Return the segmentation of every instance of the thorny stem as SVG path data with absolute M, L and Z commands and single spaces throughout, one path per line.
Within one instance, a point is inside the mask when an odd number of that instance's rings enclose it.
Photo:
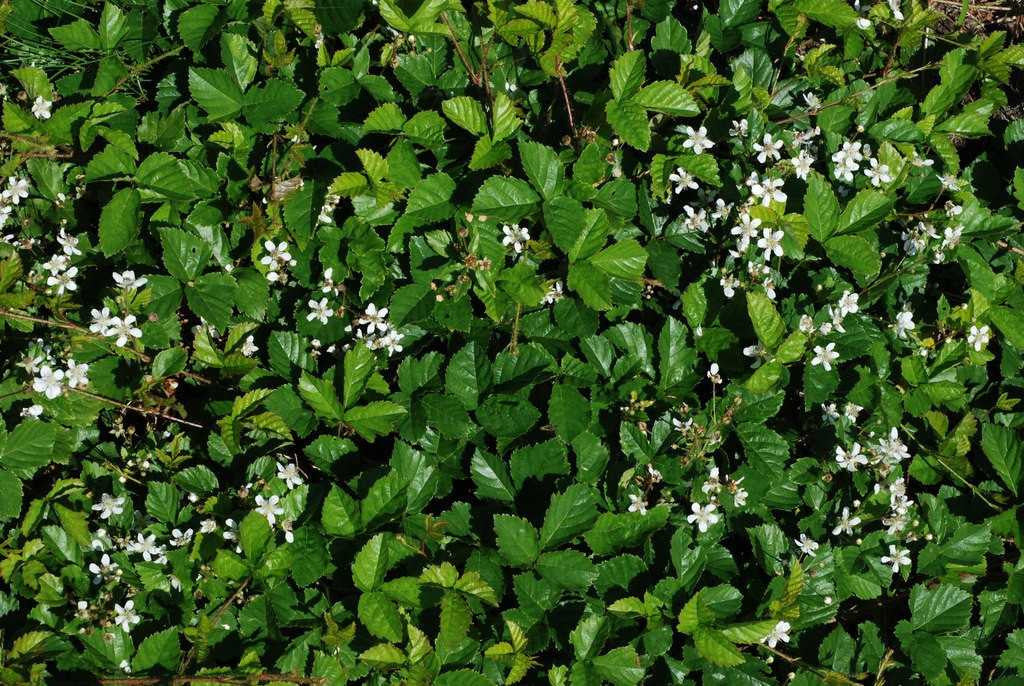
M 564 77 L 561 58 L 558 58 L 556 62 L 556 70 L 558 77 L 566 108 L 572 135 L 576 137 L 576 128 L 570 98 Z
M 126 74 L 117 81 L 108 95 L 113 93 L 120 89 L 127 81 L 140 75 L 148 69 L 163 60 L 176 55 L 185 49 L 185 44 L 156 56 L 145 62 L 134 67 Z
M 453 27 L 446 13 L 441 13 L 441 18 L 448 30 L 449 36 L 457 53 L 473 83 L 479 87 L 482 83 L 482 78 L 471 66 L 468 59 L 457 38 Z
M 78 388 L 68 388 L 69 391 L 93 398 L 118 407 L 122 409 L 158 417 L 187 426 L 200 429 L 205 429 L 204 425 L 182 419 L 158 410 L 130 405 Z
M 998 246 L 1011 252 L 1015 254 L 1024 256 L 1024 249 L 1019 248 L 1011 245 L 1003 240 L 997 240 L 996 243 Z
M 626 5 L 626 27 L 625 38 L 627 50 L 630 51 L 634 50 L 634 36 L 632 24 L 633 12 L 633 5 L 632 0 L 627 0 Z
M 71 331 L 80 334 L 96 341 L 106 343 L 106 338 L 94 334 L 86 328 L 72 322 L 46 319 L 11 310 L 4 308 L 0 308 L 0 317 L 13 319 Z M 200 375 L 182 370 L 181 375 L 203 384 L 210 385 L 212 381 Z M 152 358 L 144 353 L 125 348 L 138 356 L 140 360 L 147 364 L 152 362 Z
M 327 683 L 325 677 L 311 677 L 295 676 L 287 674 L 260 673 L 245 675 L 198 675 L 166 677 L 145 677 L 100 679 L 99 684 L 114 686 L 142 686 L 157 685 L 178 686 L 195 683 L 244 684 L 275 682 L 281 682 L 306 685 L 319 685 Z
M 520 320 L 522 311 L 522 305 L 517 303 L 515 318 L 513 324 L 512 336 L 509 347 L 510 350 L 514 355 L 517 351 Z
M 830 670 L 825 669 L 807 662 L 801 658 L 789 655 L 781 651 L 766 645 L 760 645 L 760 647 L 768 651 L 792 664 L 798 664 L 810 670 L 823 677 L 827 677 L 830 683 L 837 683 L 846 684 L 852 686 L 861 686 L 859 682 L 844 674 Z
M 211 619 L 212 624 L 216 625 L 228 607 L 238 599 L 247 587 L 253 578 L 251 577 L 245 579 L 229 598 L 223 602 L 221 606 L 216 610 Z M 194 642 L 192 646 L 186 655 L 181 664 L 179 671 L 184 671 L 189 667 L 195 656 L 197 646 Z M 323 683 L 321 682 L 295 682 L 298 683 Z

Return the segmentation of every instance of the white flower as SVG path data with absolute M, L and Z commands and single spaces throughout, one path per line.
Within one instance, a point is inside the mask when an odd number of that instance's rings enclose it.
M 813 357 L 811 362 L 813 366 L 821 365 L 825 371 L 831 371 L 833 362 L 839 358 L 839 353 L 834 351 L 835 343 L 828 343 L 824 348 L 821 346 L 815 346 L 814 349 L 815 356 Z
M 87 386 L 89 381 L 87 376 L 89 365 L 84 363 L 76 364 L 72 358 L 67 361 L 67 368 L 65 374 L 65 380 L 70 388 L 83 387 Z
M 633 494 L 629 494 L 629 498 L 631 503 L 627 509 L 631 512 L 638 512 L 642 515 L 648 514 L 645 500 L 643 496 Z
M 62 247 L 65 254 L 69 256 L 81 255 L 82 251 L 78 247 L 79 239 L 75 236 L 68 234 L 62 226 L 58 234 L 57 241 Z
M 183 532 L 179 529 L 176 528 L 172 530 L 172 536 L 170 542 L 172 546 L 179 547 L 185 547 L 190 543 L 193 537 L 193 529 L 189 528 Z
M 849 401 L 844 407 L 844 415 L 850 423 L 856 422 L 859 413 L 865 408 Z
M 63 386 L 64 372 L 61 370 L 54 370 L 47 366 L 43 366 L 39 371 L 39 375 L 33 381 L 33 390 L 37 392 L 45 395 L 45 397 L 52 400 L 61 395 L 63 391 Z
M 719 493 L 721 489 L 720 474 L 720 468 L 714 465 L 709 471 L 709 475 L 704 483 L 701 487 L 702 492 L 706 495 Z
M 290 462 L 287 466 L 277 463 L 277 477 L 284 481 L 290 490 L 293 488 L 303 484 L 303 480 L 296 464 Z
M 291 520 L 283 520 L 281 523 L 281 527 L 285 534 L 285 539 L 287 543 L 294 543 L 294 534 L 292 530 L 292 524 L 293 524 Z
M 806 180 L 812 168 L 814 158 L 802 149 L 797 156 L 791 159 L 795 174 L 799 179 Z
M 764 260 L 769 261 L 773 254 L 780 257 L 784 254 L 781 242 L 784 236 L 784 232 L 780 230 L 773 232 L 769 227 L 764 228 L 762 237 L 758 239 L 757 247 L 764 250 Z
M 800 551 L 810 557 L 814 557 L 816 555 L 816 551 L 819 547 L 819 544 L 806 536 L 807 535 L 802 532 L 799 539 L 794 539 L 794 542 Z
M 148 281 L 145 277 L 136 277 L 135 272 L 131 270 L 127 270 L 122 273 L 114 272 L 112 276 L 118 288 L 125 290 L 140 288 L 145 285 Z
M 898 574 L 901 566 L 906 567 L 911 566 L 912 562 L 909 556 L 910 551 L 907 549 L 900 549 L 895 545 L 889 544 L 889 555 L 883 556 L 879 559 L 883 564 L 890 565 L 893 572 Z
M 44 413 L 44 409 L 41 405 L 37 404 L 33 404 L 26 408 L 21 411 L 21 417 L 29 417 L 36 418 L 40 417 Z
M 766 642 L 770 648 L 775 648 L 779 642 L 788 643 L 790 639 L 789 632 L 791 628 L 790 623 L 780 619 L 767 636 L 762 639 L 762 642 Z
M 696 130 L 691 126 L 687 126 L 685 130 L 688 138 L 683 144 L 683 148 L 691 148 L 695 154 L 700 154 L 705 150 L 711 149 L 715 144 L 707 138 L 707 129 L 703 125 Z
M 265 500 L 262 495 L 257 495 L 255 499 L 257 506 L 255 509 L 256 512 L 265 516 L 271 527 L 276 523 L 276 516 L 284 513 L 284 509 L 278 505 L 280 498 L 276 495 L 272 495 Z
M 865 174 L 873 186 L 878 187 L 884 183 L 891 183 L 892 177 L 888 165 L 879 163 L 877 159 L 871 158 L 869 161 L 870 168 L 864 170 Z
M 820 108 L 821 102 L 817 95 L 810 91 L 802 95 L 803 99 L 808 108 L 814 110 Z
M 386 320 L 389 310 L 388 308 L 382 308 L 378 310 L 374 303 L 370 303 L 367 307 L 363 316 L 360 320 L 360 323 L 366 324 L 366 333 L 373 333 L 375 330 L 382 334 L 388 330 L 389 326 Z
M 129 660 L 124 658 L 119 664 L 119 668 L 124 672 L 129 674 L 132 672 Z
M 164 550 L 162 546 L 158 546 L 155 542 L 157 536 L 153 535 L 146 537 L 141 533 L 138 533 L 136 542 L 131 542 L 128 546 L 129 551 L 141 554 L 144 560 L 149 562 L 155 559 L 160 562 L 163 556 Z
M 67 271 L 57 274 L 49 276 L 46 282 L 49 287 L 56 287 L 56 295 L 62 295 L 65 291 L 72 292 L 77 290 L 77 285 L 73 280 L 79 269 L 75 266 L 71 266 Z
M 757 198 L 759 198 L 763 206 L 769 206 L 772 201 L 781 203 L 785 203 L 788 197 L 781 189 L 784 184 L 782 179 L 766 178 L 751 185 L 751 193 Z
M 674 172 L 669 175 L 668 179 L 674 186 L 674 193 L 679 194 L 687 189 L 695 190 L 700 187 L 693 175 L 681 167 L 678 167 Z
M 975 351 L 980 351 L 987 346 L 990 339 L 990 329 L 986 324 L 979 327 L 972 325 L 969 332 L 967 339 L 968 344 L 972 346 Z
M 211 533 L 217 530 L 217 525 L 216 520 L 209 518 L 201 521 L 200 526 L 200 533 L 206 534 Z
M 111 494 L 105 493 L 101 495 L 99 503 L 94 504 L 91 509 L 100 513 L 100 519 L 107 519 L 113 515 L 120 515 L 123 511 L 123 506 L 125 501 L 125 497 L 115 497 Z
M 318 319 L 323 324 L 327 324 L 329 319 L 334 313 L 333 308 L 329 306 L 326 296 L 319 301 L 312 299 L 308 300 L 308 304 L 310 311 L 307 316 L 307 321 L 312 321 Z
M 743 137 L 747 136 L 749 127 L 748 120 L 744 118 L 740 120 L 732 120 L 729 134 L 734 137 Z
M 838 465 L 849 472 L 853 472 L 857 471 L 858 465 L 868 465 L 868 458 L 861 451 L 861 447 L 859 443 L 854 443 L 850 451 L 847 451 L 838 445 L 835 450 L 835 458 Z
M 740 284 L 739 280 L 734 275 L 723 275 L 720 279 L 720 284 L 726 297 L 730 299 L 734 297 L 736 289 Z
M 746 356 L 754 359 L 751 366 L 755 368 L 759 367 L 763 360 L 767 355 L 767 351 L 761 343 L 757 343 L 744 347 L 742 352 Z
M 122 319 L 115 316 L 112 320 L 111 325 L 106 335 L 112 337 L 117 336 L 115 343 L 117 347 L 123 347 L 133 338 L 141 338 L 142 334 L 141 329 L 135 326 L 136 318 L 134 315 L 127 315 Z
M 944 189 L 955 192 L 960 191 L 960 181 L 953 175 L 944 175 L 939 177 L 941 183 Z
M 542 304 L 550 305 L 563 298 L 563 285 L 561 281 L 555 281 L 550 287 L 542 300 Z
M 90 332 L 98 334 L 105 335 L 108 330 L 116 320 L 116 317 L 112 317 L 109 308 L 103 306 L 102 310 L 92 309 L 91 314 L 93 320 L 89 327 Z
M 260 349 L 254 342 L 254 335 L 249 335 L 242 344 L 241 351 L 242 354 L 247 357 L 252 357 Z
M 899 21 L 903 21 L 905 17 L 901 10 L 900 5 L 900 0 L 888 0 L 888 5 L 892 13 L 895 20 Z
M 720 369 L 718 364 L 714 362 L 710 364 L 707 374 L 707 378 L 713 383 L 711 384 L 717 385 L 722 383 L 722 378 L 720 375 Z
M 69 257 L 63 254 L 54 254 L 50 260 L 42 264 L 43 268 L 51 272 L 51 274 L 56 274 L 66 269 L 69 263 Z
M 38 119 L 45 120 L 49 119 L 51 116 L 52 101 L 47 100 L 41 96 L 37 96 L 34 101 L 31 110 L 34 117 Z
M 842 318 L 849 314 L 855 313 L 859 311 L 859 295 L 850 291 L 845 291 L 838 302 L 838 317 Z
M 749 494 L 747 490 L 739 485 L 743 480 L 744 477 L 733 482 L 733 499 L 735 507 L 745 507 Z
M 387 351 L 389 356 L 403 351 L 403 347 L 399 342 L 404 338 L 404 334 L 392 329 L 379 339 L 379 346 Z
M 758 153 L 757 158 L 758 162 L 764 164 L 770 160 L 777 160 L 781 159 L 781 150 L 783 146 L 783 140 L 774 140 L 770 133 L 765 132 L 761 143 L 755 142 L 752 147 Z
M 526 244 L 530 239 L 530 235 L 528 229 L 517 224 L 511 225 L 503 225 L 502 230 L 504 234 L 502 244 L 506 246 L 511 245 L 517 255 L 522 253 Z
M 872 25 L 870 20 L 862 17 L 862 18 L 857 19 L 856 23 L 857 27 L 862 30 L 866 31 L 871 28 Z
M 687 516 L 688 523 L 692 524 L 696 523 L 700 532 L 705 532 L 720 520 L 719 515 L 714 513 L 717 507 L 714 503 L 710 503 L 703 507 L 697 503 L 692 503 L 691 508 L 692 514 Z
M 909 310 L 905 310 L 897 314 L 895 323 L 893 324 L 897 337 L 901 339 L 906 339 L 908 331 L 914 330 L 915 326 L 913 319 L 913 313 Z
M 268 253 L 261 258 L 261 263 L 268 266 L 274 263 L 283 264 L 287 264 L 291 262 L 292 257 L 288 251 L 288 242 L 281 242 L 277 244 L 270 240 L 266 240 L 264 244 L 264 249 Z
M 909 450 L 899 437 L 898 429 L 892 426 L 887 439 L 882 439 L 876 447 L 876 450 L 882 458 L 893 464 L 895 464 L 910 458 Z
M 861 522 L 861 518 L 857 516 L 850 517 L 850 512 L 848 507 L 844 507 L 838 524 L 833 528 L 832 533 L 833 535 L 837 535 L 841 533 L 852 534 L 854 527 L 858 526 Z
M 757 229 L 761 224 L 761 220 L 757 218 L 752 218 L 747 212 L 739 212 L 738 219 L 739 224 L 731 229 L 730 233 L 737 237 L 737 247 L 742 252 L 746 250 L 750 244 L 751 240 L 757 238 L 758 233 Z
M 21 199 L 28 198 L 30 186 L 28 178 L 19 178 L 12 176 L 8 178 L 8 187 L 3 194 L 4 198 L 14 205 L 19 205 Z
M 141 618 L 134 611 L 134 601 L 128 600 L 124 606 L 115 603 L 115 610 L 114 623 L 126 632 L 130 632 L 133 626 L 139 623 Z

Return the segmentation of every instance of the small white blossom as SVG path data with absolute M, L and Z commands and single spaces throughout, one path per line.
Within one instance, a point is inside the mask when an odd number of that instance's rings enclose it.
M 774 232 L 768 227 L 764 228 L 762 237 L 758 239 L 757 247 L 764 251 L 764 260 L 769 261 L 773 254 L 781 258 L 784 254 L 781 242 L 784 236 L 784 232 L 780 230 Z
M 837 535 L 841 533 L 852 534 L 853 532 L 853 528 L 857 526 L 861 523 L 861 518 L 857 516 L 850 517 L 850 512 L 848 507 L 844 507 L 838 523 L 832 530 L 832 535 Z
M 674 193 L 679 194 L 688 189 L 697 190 L 699 185 L 693 175 L 681 167 L 678 167 L 674 172 L 669 175 L 668 179 L 674 186 Z
M 814 158 L 810 155 L 805 150 L 801 150 L 797 156 L 791 159 L 795 174 L 800 180 L 806 180 L 812 168 Z
M 980 351 L 987 346 L 990 339 L 990 329 L 986 324 L 979 327 L 972 325 L 969 332 L 967 339 L 968 344 L 973 347 L 975 351 Z
M 794 542 L 800 551 L 804 554 L 810 557 L 814 557 L 819 546 L 819 544 L 810 538 L 802 532 L 799 539 L 794 539 Z
M 692 524 L 696 523 L 699 531 L 703 533 L 720 520 L 719 515 L 715 513 L 717 506 L 713 503 L 702 506 L 697 503 L 692 503 L 691 508 L 692 514 L 687 516 L 688 523 Z
M 893 327 L 898 338 L 903 339 L 907 338 L 907 332 L 914 330 L 915 326 L 913 319 L 913 313 L 909 310 L 904 310 L 897 314 Z
M 272 495 L 265 500 L 262 495 L 257 495 L 255 499 L 257 506 L 254 510 L 258 513 L 265 516 L 271 527 L 276 523 L 276 516 L 284 514 L 284 509 L 278 505 L 280 498 L 276 495 Z
M 629 512 L 638 512 L 643 515 L 647 514 L 647 509 L 645 500 L 643 496 L 633 494 L 629 494 L 630 504 L 628 508 Z
M 683 148 L 691 148 L 695 154 L 701 154 L 703 151 L 711 149 L 715 144 L 707 138 L 707 128 L 703 126 L 696 130 L 692 126 L 687 126 L 685 130 L 688 137 L 683 144 Z
M 112 337 L 116 337 L 115 343 L 117 347 L 124 347 L 132 338 L 137 339 L 142 337 L 142 330 L 135 325 L 137 318 L 133 315 L 126 315 L 123 319 L 114 317 L 106 335 Z
M 868 465 L 868 457 L 861 452 L 861 447 L 859 443 L 854 443 L 850 451 L 847 451 L 838 445 L 835 450 L 835 458 L 839 467 L 851 472 L 857 471 L 858 465 Z
M 789 632 L 791 628 L 791 624 L 781 619 L 776 624 L 768 635 L 763 638 L 761 641 L 767 643 L 770 648 L 775 648 L 779 642 L 788 643 L 790 640 Z
M 770 133 L 764 132 L 761 144 L 756 142 L 752 146 L 757 153 L 757 161 L 764 164 L 770 161 L 781 159 L 781 150 L 783 146 L 783 140 L 774 140 Z
M 92 506 L 91 509 L 100 513 L 100 519 L 107 519 L 112 516 L 122 514 L 125 501 L 125 497 L 115 497 L 111 494 L 105 493 L 101 495 L 100 501 Z
M 241 353 L 247 357 L 252 357 L 260 348 L 255 344 L 253 335 L 248 335 L 241 347 Z
M 528 229 L 517 224 L 505 225 L 502 228 L 504 235 L 502 244 L 506 246 L 512 245 L 514 251 L 517 255 L 522 253 L 530 239 L 530 235 Z
M 130 633 L 133 626 L 142 620 L 134 610 L 134 601 L 128 600 L 123 606 L 115 603 L 115 610 L 114 621 L 115 625 L 123 629 L 126 633 Z
M 542 300 L 542 303 L 548 305 L 553 304 L 559 300 L 561 300 L 563 296 L 563 285 L 561 281 L 553 282 Z
M 308 300 L 308 304 L 310 311 L 307 316 L 307 321 L 319 320 L 323 324 L 327 324 L 329 319 L 334 313 L 333 308 L 329 306 L 327 297 L 320 299 L 319 302 L 313 299 Z
M 49 399 L 54 399 L 62 394 L 64 385 L 63 382 L 65 374 L 62 370 L 54 370 L 48 366 L 43 366 L 39 371 L 39 375 L 33 381 L 33 390 L 44 395 Z
M 87 376 L 89 365 L 84 363 L 76 364 L 73 359 L 68 359 L 67 366 L 65 373 L 65 381 L 70 388 L 84 387 L 88 385 L 89 381 Z
M 283 480 L 290 490 L 293 488 L 303 484 L 303 479 L 296 464 L 290 462 L 287 466 L 277 463 L 277 477 Z
M 912 563 L 910 556 L 910 551 L 907 549 L 900 549 L 895 545 L 889 544 L 889 554 L 881 557 L 880 561 L 884 564 L 889 565 L 894 573 L 899 573 L 900 567 L 909 567 Z
M 52 115 L 52 101 L 47 100 L 41 96 L 37 96 L 34 101 L 31 110 L 34 117 L 38 119 L 45 120 L 49 119 Z
M 140 288 L 145 285 L 148 281 L 145 277 L 136 277 L 135 272 L 131 270 L 127 270 L 121 273 L 115 272 L 112 275 L 117 287 L 123 290 L 127 290 Z
M 833 362 L 839 358 L 839 353 L 834 350 L 836 343 L 828 343 L 825 347 L 819 346 L 814 346 L 814 356 L 811 362 L 813 366 L 821 365 L 825 371 L 831 371 Z

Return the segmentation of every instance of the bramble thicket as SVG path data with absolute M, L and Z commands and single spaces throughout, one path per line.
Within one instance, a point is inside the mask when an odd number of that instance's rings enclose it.
M 1024 684 L 1022 521 L 1024 394 L 1024 44 L 1024 10 L 1018 2 L 973 4 L 970 0 L 713 0 L 707 4 L 661 0 L 161 0 L 0 0 L 0 358 L 0 684 L 358 684 L 427 686 L 709 684 L 746 686 Z

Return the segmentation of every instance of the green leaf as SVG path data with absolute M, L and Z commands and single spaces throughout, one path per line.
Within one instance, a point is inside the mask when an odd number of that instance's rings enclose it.
M 0 468 L 0 522 L 16 518 L 20 515 L 23 499 L 23 488 L 21 480 L 13 474 Z
M 346 538 L 354 536 L 360 529 L 360 514 L 359 503 L 336 485 L 332 485 L 331 489 L 324 500 L 321 516 L 321 523 L 326 533 Z
M 539 551 L 536 529 L 526 520 L 516 516 L 498 514 L 494 516 L 494 527 L 498 549 L 501 554 L 512 566 L 521 567 L 527 567 L 532 565 L 536 559 Z
M 785 334 L 785 326 L 772 301 L 764 294 L 752 291 L 747 291 L 746 296 L 748 314 L 760 341 L 769 349 L 773 349 L 777 347 Z
M 911 589 L 910 600 L 911 622 L 915 630 L 927 631 L 931 633 L 941 633 L 966 628 L 969 622 L 972 608 L 972 598 L 971 594 L 955 586 L 942 584 L 932 589 L 920 584 Z
M 590 406 L 588 402 L 576 388 L 562 384 L 557 384 L 552 387 L 548 410 L 548 416 L 559 438 L 566 442 L 571 442 L 578 435 L 587 429 L 590 422 Z
M 639 545 L 646 537 L 661 528 L 668 522 L 669 507 L 659 505 L 644 514 L 637 512 L 614 513 L 608 512 L 601 514 L 592 529 L 585 534 L 584 538 L 594 553 L 600 555 L 607 555 Z
M 540 199 L 525 181 L 512 177 L 492 176 L 484 182 L 474 198 L 472 206 L 472 212 L 506 222 L 516 222 L 534 210 Z
M 626 143 L 642 151 L 648 151 L 651 141 L 651 131 L 646 109 L 641 105 L 631 101 L 610 100 L 606 106 L 606 117 L 614 132 Z
M 805 213 L 811 233 L 818 242 L 824 242 L 835 232 L 839 221 L 839 203 L 828 181 L 820 173 L 812 171 L 807 178 L 808 185 L 805 197 Z
M 719 16 L 725 28 L 731 28 L 740 26 L 756 19 L 761 10 L 761 4 L 760 0 L 723 0 L 720 6 L 719 12 Z
M 477 486 L 477 495 L 482 498 L 489 498 L 512 503 L 515 498 L 515 490 L 509 477 L 507 469 L 501 459 L 494 455 L 478 449 L 474 452 L 470 466 L 471 477 Z
M 644 679 L 646 672 L 640 657 L 633 646 L 623 646 L 596 657 L 591 661 L 596 673 L 601 677 L 615 686 L 634 686 Z
M 732 667 L 743 663 L 745 659 L 742 653 L 724 636 L 722 632 L 714 629 L 700 627 L 694 630 L 694 642 L 700 655 L 713 664 L 722 667 Z
M 160 238 L 163 251 L 163 260 L 168 272 L 183 282 L 192 281 L 202 273 L 212 254 L 210 247 L 199 237 L 180 229 L 168 227 L 160 230 Z
M 553 198 L 562 181 L 563 173 L 563 167 L 554 150 L 547 146 L 531 141 L 521 140 L 518 147 L 520 156 L 524 171 L 534 187 L 545 199 Z
M 368 440 L 373 440 L 376 436 L 388 433 L 399 423 L 408 411 L 402 406 L 392 401 L 376 401 L 363 405 L 355 407 L 344 411 L 344 421 L 352 427 L 355 431 Z
M 630 101 L 648 110 L 674 116 L 691 117 L 696 116 L 700 113 L 700 109 L 693 97 L 679 84 L 673 81 L 657 81 L 640 90 Z
M 892 210 L 895 201 L 891 195 L 872 190 L 861 190 L 850 202 L 844 210 L 839 220 L 837 234 L 849 234 L 856 233 L 865 229 L 874 229 Z
M 180 632 L 177 628 L 171 628 L 147 636 L 140 644 L 132 661 L 132 667 L 134 671 L 139 672 L 148 670 L 158 666 L 172 672 L 177 669 L 181 655 L 179 636 Z
M 329 380 L 316 378 L 304 371 L 300 377 L 298 386 L 300 395 L 316 413 L 319 417 L 337 422 L 342 420 L 345 415 L 345 411 L 338 399 L 333 385 Z
M 189 88 L 193 98 L 206 112 L 210 121 L 218 121 L 236 117 L 241 111 L 244 101 L 242 92 L 233 75 L 224 69 L 215 69 L 199 67 L 189 69 Z
M 990 320 L 999 330 L 1013 346 L 1019 350 L 1024 350 L 1024 315 L 1018 311 L 1013 309 L 1002 307 L 994 307 L 988 311 L 988 316 Z
M 273 532 L 267 520 L 263 515 L 256 512 L 249 512 L 239 525 L 239 543 L 245 556 L 251 560 L 260 560 L 272 538 Z
M 109 257 L 123 251 L 140 233 L 140 196 L 138 190 L 127 188 L 116 193 L 102 210 L 99 222 L 99 241 L 100 247 L 105 256 Z
M 352 407 L 362 394 L 371 375 L 376 369 L 376 356 L 365 344 L 359 343 L 345 353 L 344 362 L 343 391 L 343 404 L 346 409 Z
M 598 515 L 593 492 L 590 488 L 582 484 L 573 484 L 561 493 L 556 493 L 552 497 L 540 531 L 539 544 L 542 551 L 557 547 L 571 540 L 589 529 Z
M 982 439 L 981 444 L 983 452 L 1000 478 L 1013 494 L 1017 495 L 1022 476 L 1022 468 L 1024 468 L 1024 449 L 1013 430 L 997 424 L 985 423 L 982 427 Z
M 303 92 L 290 83 L 281 79 L 274 78 L 268 80 L 264 85 L 251 89 L 245 94 L 243 104 L 243 113 L 246 120 L 251 124 L 257 126 L 283 120 L 290 114 L 296 112 L 305 97 Z
M 359 620 L 373 636 L 393 642 L 400 642 L 403 637 L 404 624 L 396 604 L 380 591 L 370 591 L 360 595 L 358 600 L 357 609 Z
M 383 581 L 385 575 L 392 565 L 389 535 L 381 533 L 374 536 L 366 542 L 357 554 L 351 566 L 353 583 L 362 591 L 369 592 L 379 588 Z
M 645 59 L 642 51 L 635 50 L 625 53 L 617 58 L 610 70 L 610 83 L 613 96 L 615 100 L 622 100 L 629 97 L 638 91 L 643 84 L 645 73 Z
M 231 322 L 231 314 L 237 290 L 237 285 L 233 277 L 225 273 L 211 273 L 200 276 L 193 284 L 185 289 L 185 293 L 190 309 L 218 329 L 223 331 L 228 328 Z
M 0 466 L 24 478 L 29 478 L 37 469 L 51 462 L 57 433 L 54 425 L 33 419 L 26 419 L 21 422 L 6 436 L 6 440 L 0 446 Z
M 849 269 L 860 284 L 865 285 L 878 274 L 881 268 L 881 257 L 878 251 L 866 239 L 859 236 L 846 235 L 830 238 L 825 243 L 825 248 L 829 258 L 837 265 Z
M 467 96 L 459 96 L 442 102 L 442 111 L 452 122 L 475 136 L 482 136 L 487 133 L 486 115 L 480 103 L 476 100 Z

